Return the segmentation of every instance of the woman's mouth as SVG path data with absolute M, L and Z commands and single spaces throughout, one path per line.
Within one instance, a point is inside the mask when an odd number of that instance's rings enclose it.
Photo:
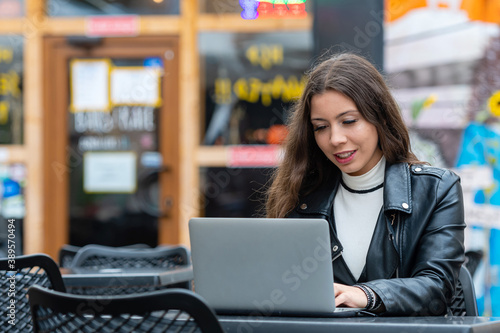
M 338 162 L 342 164 L 350 162 L 353 159 L 356 152 L 357 151 L 351 151 L 347 152 L 341 152 L 343 153 L 334 154 L 334 156 L 337 161 Z

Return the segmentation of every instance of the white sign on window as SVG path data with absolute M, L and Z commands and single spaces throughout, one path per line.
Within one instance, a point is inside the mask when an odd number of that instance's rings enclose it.
M 137 158 L 135 152 L 88 152 L 84 154 L 84 191 L 87 193 L 133 193 L 136 191 L 137 181 L 136 162 Z
M 70 71 L 71 83 L 71 104 L 70 108 L 72 112 L 97 111 L 110 111 L 109 94 L 109 79 L 110 63 L 109 59 L 87 60 L 80 60 L 76 59 L 71 61 Z
M 161 88 L 160 79 L 161 71 L 156 68 L 146 67 L 116 67 L 111 72 L 111 101 L 113 105 L 129 105 L 154 106 L 156 107 L 161 105 Z

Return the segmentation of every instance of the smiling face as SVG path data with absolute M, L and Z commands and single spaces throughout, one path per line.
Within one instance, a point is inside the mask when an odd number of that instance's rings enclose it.
M 317 144 L 326 157 L 331 161 L 342 171 L 353 176 L 359 176 L 371 170 L 380 160 L 382 156 L 382 152 L 378 147 L 378 134 L 375 126 L 367 121 L 358 110 L 355 103 L 351 99 L 336 91 L 329 90 L 321 94 L 313 96 L 311 100 L 311 122 L 313 127 L 315 139 Z

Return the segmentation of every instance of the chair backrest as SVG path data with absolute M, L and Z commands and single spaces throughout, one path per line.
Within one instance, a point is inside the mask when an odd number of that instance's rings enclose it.
M 465 252 L 465 260 L 464 264 L 467 269 L 472 277 L 474 277 L 475 272 L 478 267 L 483 259 L 484 253 L 482 250 L 470 250 Z
M 98 245 L 88 245 L 80 249 L 74 258 L 72 263 L 71 268 L 83 268 L 96 270 L 114 268 L 162 268 L 169 269 L 181 266 L 185 266 L 190 264 L 189 252 L 186 247 L 181 246 L 171 247 L 145 248 L 114 248 Z
M 70 267 L 73 260 L 77 253 L 81 248 L 82 247 L 66 244 L 60 248 L 58 255 L 58 259 L 59 267 L 63 268 L 67 268 Z
M 223 331 L 219 322 L 214 312 L 201 297 L 190 291 L 182 289 L 171 289 L 131 295 L 99 296 L 83 296 L 57 292 L 36 286 L 29 289 L 29 299 L 34 325 L 34 332 L 180 332 L 200 332 L 218 333 Z
M 95 245 L 88 245 L 81 248 L 74 258 L 70 267 L 73 270 L 84 269 L 88 272 L 95 271 L 97 274 L 100 270 L 107 269 L 156 269 L 173 270 L 187 267 L 191 264 L 189 250 L 183 246 L 167 247 L 145 248 L 113 248 L 105 246 Z M 168 285 L 136 285 L 132 286 L 127 284 L 121 285 L 116 280 L 115 283 L 104 288 L 92 286 L 72 286 L 67 288 L 70 293 L 86 295 L 112 295 L 138 293 L 169 288 L 180 288 L 191 289 L 191 282 L 189 281 Z
M 34 254 L 32 255 L 16 256 L 14 259 L 6 258 L 0 258 L 0 287 L 4 295 L 0 299 L 0 327 L 10 332 L 27 332 L 31 331 L 31 317 L 27 295 L 29 287 L 35 284 L 59 291 L 64 292 L 65 289 L 61 274 L 57 265 L 52 258 L 44 254 Z M 10 319 L 14 320 L 15 325 L 9 324 Z
M 66 244 L 60 248 L 58 262 L 60 267 L 65 268 L 69 268 L 71 265 L 73 260 L 76 255 L 80 250 L 85 248 L 85 246 L 83 247 Z M 90 246 L 97 246 L 102 248 L 117 249 L 151 249 L 150 245 L 139 243 L 133 244 L 120 247 L 114 247 L 98 245 L 91 244 Z
M 471 276 L 469 272 L 465 266 L 462 266 L 460 272 L 458 282 L 455 290 L 455 294 L 452 299 L 450 307 L 451 315 L 456 316 L 478 316 L 477 300 L 475 294 L 473 281 Z

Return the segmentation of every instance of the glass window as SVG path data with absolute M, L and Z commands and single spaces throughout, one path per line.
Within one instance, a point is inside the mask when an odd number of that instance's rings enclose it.
M 83 81 L 89 79 L 97 85 L 96 77 L 106 80 L 109 71 L 113 81 L 109 83 L 114 104 L 107 110 L 94 110 L 88 105 L 89 110 L 84 110 L 84 98 L 78 98 L 75 87 L 70 97 L 72 111 L 68 115 L 68 125 L 69 142 L 68 159 L 72 167 L 69 177 L 69 198 L 70 244 L 81 246 L 91 243 L 113 246 L 122 246 L 135 243 L 143 243 L 156 247 L 158 240 L 159 191 L 158 184 L 158 170 L 161 166 L 162 156 L 159 151 L 159 121 L 161 97 L 150 93 L 154 91 L 161 91 L 161 80 L 163 64 L 162 59 L 153 57 L 145 58 L 108 58 L 104 59 L 82 58 L 73 58 L 70 63 L 73 84 L 78 81 L 77 76 Z M 119 175 L 114 164 L 118 159 L 121 170 L 127 170 L 112 182 L 112 175 Z M 155 105 L 146 105 L 148 101 L 143 101 L 149 95 L 153 96 Z M 92 69 L 105 76 L 87 74 Z M 109 181 L 106 185 L 99 177 L 103 177 Z M 116 83 L 116 77 L 121 77 L 120 84 Z
M 287 0 L 289 1 L 279 0 L 258 1 L 252 0 L 200 0 L 200 12 L 211 14 L 218 14 L 241 13 L 247 6 L 257 5 L 256 11 L 259 12 L 261 18 L 271 16 L 275 18 L 279 17 L 284 18 L 288 18 L 292 17 L 301 18 L 304 16 L 304 8 L 306 13 L 313 13 L 313 0 Z
M 25 215 L 25 210 L 24 191 L 26 183 L 26 169 L 24 164 L 15 163 L 10 165 L 4 164 L 0 164 L 0 257 L 6 257 L 9 249 L 13 249 L 13 245 L 15 246 L 14 250 L 16 255 L 23 255 L 23 222 Z
M 280 144 L 287 130 L 283 126 L 287 110 L 293 101 L 299 97 L 305 84 L 305 72 L 310 64 L 312 49 L 312 36 L 310 32 L 280 32 L 251 34 L 219 32 L 215 33 L 201 33 L 199 38 L 201 58 L 202 86 L 202 101 L 204 101 L 204 130 L 203 145 L 255 144 Z
M 201 207 L 205 217 L 260 217 L 264 215 L 264 202 L 265 204 L 264 188 L 270 178 L 273 169 L 269 168 L 240 168 L 209 167 L 200 169 L 201 175 Z
M 11 35 L 9 36 L 0 36 L 0 144 L 23 144 L 23 98 L 22 94 L 23 90 L 22 86 L 23 70 L 23 37 Z
M 178 15 L 180 11 L 179 8 L 179 0 L 47 0 L 47 12 L 49 16 L 76 16 L 99 15 Z
M 9 18 L 20 17 L 24 16 L 25 11 L 24 0 L 0 0 L 0 18 Z

